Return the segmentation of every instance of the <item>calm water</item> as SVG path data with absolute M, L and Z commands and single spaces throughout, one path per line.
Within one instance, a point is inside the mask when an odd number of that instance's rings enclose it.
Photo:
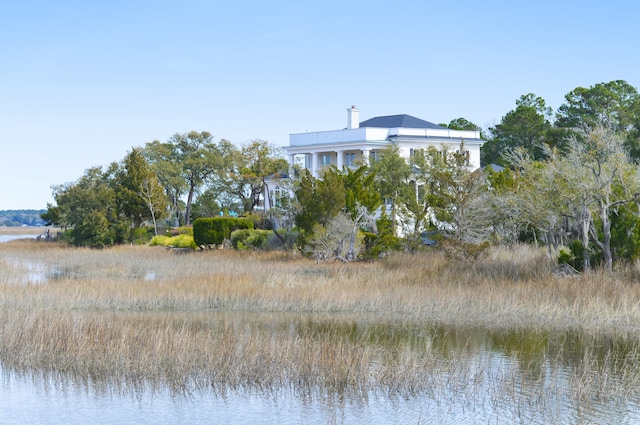
M 10 240 L 27 239 L 35 239 L 39 236 L 37 235 L 0 235 L 0 243 L 5 242 L 12 241 Z
M 261 325 L 257 321 L 261 314 L 213 313 L 210 320 L 236 322 L 239 327 L 270 328 L 263 323 L 269 321 L 275 338 L 283 328 L 303 333 L 328 331 L 331 325 L 357 339 L 364 334 L 377 336 L 373 340 L 383 348 L 390 345 L 407 350 L 419 350 L 427 345 L 441 361 L 432 373 L 439 376 L 438 384 L 418 394 L 397 394 L 379 388 L 366 394 L 298 393 L 294 388 L 278 388 L 266 390 L 199 390 L 192 393 L 171 393 L 168 389 L 98 383 L 76 382 L 66 376 L 36 372 L 18 372 L 0 369 L 0 424 L 10 423 L 75 424 L 98 423 L 139 424 L 143 423 L 164 424 L 258 423 L 271 424 L 452 424 L 545 424 L 549 423 L 640 424 L 640 411 L 637 391 L 616 393 L 615 388 L 628 386 L 620 367 L 636 353 L 627 342 L 588 336 L 577 333 L 486 332 L 479 329 L 458 329 L 444 326 L 398 325 L 342 319 L 338 321 L 311 316 L 265 315 Z M 598 364 L 590 368 L 596 387 L 603 384 L 600 373 L 605 372 L 609 381 L 604 387 L 613 389 L 603 395 L 574 383 L 585 357 Z M 378 337 L 382 332 L 393 336 L 385 341 Z

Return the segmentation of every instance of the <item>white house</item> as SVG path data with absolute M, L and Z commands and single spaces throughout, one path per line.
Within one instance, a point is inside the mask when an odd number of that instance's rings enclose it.
M 319 172 L 324 166 L 333 165 L 339 169 L 360 162 L 367 162 L 371 159 L 375 159 L 384 148 L 393 143 L 397 145 L 401 156 L 409 158 L 415 150 L 431 147 L 441 148 L 445 146 L 454 151 L 459 150 L 463 145 L 468 154 L 469 168 L 475 169 L 480 167 L 480 148 L 483 143 L 479 131 L 468 131 L 452 130 L 406 114 L 374 117 L 360 123 L 360 111 L 355 107 L 347 108 L 347 125 L 345 129 L 290 134 L 289 145 L 282 148 L 287 152 L 289 165 L 298 164 L 308 169 L 315 177 L 319 177 Z M 281 187 L 275 180 L 268 184 L 268 201 L 265 210 L 277 203 L 277 197 L 281 195 Z
M 339 169 L 359 161 L 367 161 L 375 156 L 392 142 L 397 145 L 403 157 L 409 158 L 414 150 L 426 148 L 432 146 L 438 148 L 446 146 L 455 151 L 460 149 L 461 142 L 464 142 L 464 148 L 468 153 L 470 168 L 474 169 L 480 167 L 480 148 L 483 144 L 479 131 L 463 131 L 450 129 L 405 114 L 376 117 L 360 122 L 358 109 L 354 106 L 347 109 L 347 128 L 336 130 L 290 134 L 290 145 L 283 148 L 288 154 L 290 164 L 299 164 L 309 169 L 314 176 L 318 177 L 320 168 L 329 165 L 334 165 Z

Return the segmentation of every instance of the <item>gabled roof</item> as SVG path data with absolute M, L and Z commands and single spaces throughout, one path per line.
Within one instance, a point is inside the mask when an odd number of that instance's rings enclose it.
M 417 118 L 406 114 L 399 115 L 395 115 L 375 117 L 360 123 L 360 127 L 392 128 L 409 128 L 432 129 L 443 129 L 444 127 Z

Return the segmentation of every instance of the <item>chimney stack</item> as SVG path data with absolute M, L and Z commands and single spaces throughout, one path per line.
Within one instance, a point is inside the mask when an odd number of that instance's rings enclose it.
M 348 116 L 347 129 L 355 129 L 359 128 L 359 111 L 356 107 L 355 105 L 354 105 L 347 109 Z

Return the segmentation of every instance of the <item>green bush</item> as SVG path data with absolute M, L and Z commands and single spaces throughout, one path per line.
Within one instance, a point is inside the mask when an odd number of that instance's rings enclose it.
M 192 236 L 187 234 L 181 234 L 174 236 L 167 236 L 159 235 L 154 237 L 150 242 L 150 246 L 161 246 L 181 248 L 185 248 L 196 249 L 197 247 L 194 240 Z
M 401 244 L 399 238 L 394 235 L 393 228 L 393 222 L 384 212 L 377 221 L 377 225 L 378 233 L 366 232 L 362 232 L 364 236 L 365 250 L 363 257 L 367 260 L 374 260 L 379 258 L 390 252 L 400 250 Z
M 187 248 L 196 249 L 197 246 L 194 240 L 193 236 L 186 234 L 181 234 L 172 238 L 172 246 L 179 248 Z
M 214 217 L 212 218 L 200 218 L 195 220 L 193 224 L 193 234 L 194 240 L 197 246 L 204 247 L 215 246 L 223 244 L 225 240 L 230 239 L 232 231 L 240 229 L 254 229 L 254 224 L 252 220 L 245 218 L 223 217 Z
M 174 227 L 167 230 L 168 235 L 172 236 L 176 236 L 181 234 L 185 234 L 193 236 L 193 227 L 191 226 L 181 226 L 179 227 Z
M 150 242 L 150 246 L 170 246 L 169 240 L 170 241 L 172 237 L 168 236 L 160 235 L 156 235 L 158 236 L 153 237 Z
M 566 247 L 561 247 L 558 257 L 558 263 L 565 263 L 579 271 L 584 271 L 584 245 L 578 240 L 574 240 Z M 589 261 L 592 266 L 600 264 L 602 261 L 602 256 L 601 252 L 594 251 L 593 249 L 589 249 Z
M 274 232 L 270 230 L 252 229 L 239 229 L 241 230 L 236 230 L 231 233 L 231 242 L 233 247 L 238 250 L 247 249 L 267 249 L 267 242 Z

